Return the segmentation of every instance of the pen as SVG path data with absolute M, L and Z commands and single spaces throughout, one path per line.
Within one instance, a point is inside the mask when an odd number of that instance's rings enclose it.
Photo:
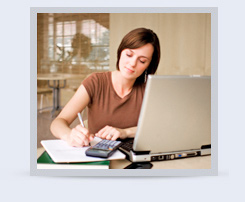
M 80 113 L 77 114 L 80 122 L 83 127 L 85 127 Z
M 85 127 L 83 122 L 82 117 L 80 113 L 77 114 L 81 125 L 84 127 Z M 88 144 L 91 145 L 91 143 Z

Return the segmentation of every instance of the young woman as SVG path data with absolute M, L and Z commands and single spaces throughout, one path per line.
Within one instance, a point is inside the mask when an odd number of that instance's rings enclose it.
M 82 83 L 75 94 L 52 123 L 50 129 L 55 137 L 65 140 L 72 146 L 79 147 L 88 146 L 95 136 L 99 137 L 103 139 L 114 140 L 118 138 L 123 139 L 130 137 L 134 137 L 136 132 L 138 119 L 144 94 L 146 78 L 148 74 L 153 74 L 156 72 L 160 58 L 160 48 L 158 36 L 152 30 L 144 28 L 138 28 L 128 33 L 122 40 L 117 52 L 117 71 L 98 73 L 93 73 L 86 79 Z M 68 126 L 77 118 L 77 113 L 83 111 L 84 107 L 88 107 L 88 130 L 81 125 L 78 125 L 72 129 Z

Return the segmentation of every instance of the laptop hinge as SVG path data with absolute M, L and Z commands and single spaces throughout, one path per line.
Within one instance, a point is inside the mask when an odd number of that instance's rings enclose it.
M 200 152 L 201 157 L 202 156 L 205 155 L 210 155 L 211 153 L 211 144 L 207 144 L 209 145 L 202 145 Z
M 131 150 L 130 153 L 129 157 L 130 161 L 135 162 L 149 162 L 151 161 L 151 157 L 148 152 L 148 154 L 135 155 L 135 152 Z
M 201 149 L 200 154 L 201 156 L 206 155 L 211 155 L 211 147 L 210 149 L 208 148 L 206 149 Z

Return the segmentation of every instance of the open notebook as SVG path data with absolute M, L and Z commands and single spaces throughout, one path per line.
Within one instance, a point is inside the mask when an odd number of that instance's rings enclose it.
M 90 162 L 101 161 L 110 160 L 123 159 L 127 156 L 121 152 L 117 151 L 110 157 L 106 159 L 104 158 L 92 157 L 86 156 L 85 151 L 89 148 L 87 147 L 73 147 L 68 145 L 68 143 L 62 140 L 45 140 L 41 141 L 41 143 L 44 148 L 55 163 L 65 163 L 86 162 Z M 102 140 L 96 136 L 93 141 L 91 143 L 92 146 Z

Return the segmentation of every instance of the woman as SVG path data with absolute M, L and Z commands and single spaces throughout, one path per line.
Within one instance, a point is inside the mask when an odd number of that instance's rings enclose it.
M 138 28 L 128 33 L 122 40 L 117 53 L 117 70 L 112 72 L 94 73 L 84 80 L 75 94 L 52 123 L 51 126 L 51 131 L 55 137 L 65 140 L 72 146 L 79 147 L 88 146 L 89 142 L 93 140 L 94 135 L 103 139 L 114 140 L 118 138 L 122 139 L 134 137 L 136 132 L 138 119 L 144 94 L 146 78 L 148 74 L 153 74 L 156 72 L 160 58 L 160 47 L 158 37 L 152 30 L 144 28 Z M 68 126 L 77 118 L 77 113 L 82 111 L 88 105 L 88 129 L 78 125 L 72 129 Z

